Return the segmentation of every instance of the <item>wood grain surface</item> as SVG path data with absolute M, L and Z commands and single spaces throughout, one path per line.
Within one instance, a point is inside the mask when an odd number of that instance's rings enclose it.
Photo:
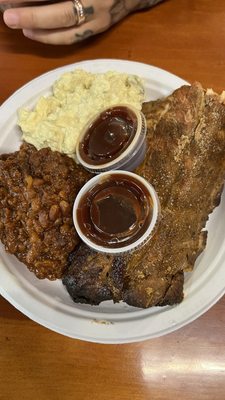
M 89 343 L 71 339 L 50 331 L 27 318 L 13 307 L 4 299 L 0 297 L 0 400 L 59 400 L 64 399 L 89 400 L 131 400 L 170 400 L 174 399 L 189 400 L 225 400 L 225 296 L 220 301 L 201 317 L 187 326 L 169 335 L 140 343 L 121 345 L 105 345 Z M 77 46 L 53 47 L 33 42 L 23 37 L 19 31 L 10 30 L 0 20 L 0 104 L 22 85 L 46 71 L 68 64 L 83 60 L 101 58 L 127 59 L 151 64 L 167 70 L 191 82 L 198 80 L 206 87 L 211 87 L 218 92 L 225 88 L 225 0 L 168 0 L 148 11 L 133 14 L 110 30 Z

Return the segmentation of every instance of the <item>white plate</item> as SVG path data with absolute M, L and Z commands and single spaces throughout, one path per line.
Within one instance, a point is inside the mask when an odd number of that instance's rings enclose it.
M 209 235 L 206 249 L 197 261 L 194 271 L 186 275 L 184 288 L 185 296 L 183 302 L 176 306 L 156 307 L 145 310 L 135 308 L 122 303 L 114 305 L 110 300 L 98 306 L 74 304 L 60 280 L 53 282 L 46 280 L 39 280 L 23 265 L 4 251 L 3 246 L 0 247 L 0 294 L 19 310 L 33 320 L 50 329 L 67 336 L 84 340 L 103 343 L 123 343 L 140 341 L 167 334 L 178 329 L 194 320 L 210 308 L 225 293 L 225 248 L 224 244 L 225 234 L 225 226 L 222 219 L 225 214 L 225 196 L 223 196 L 221 204 L 210 217 L 208 225 Z M 120 60 L 92 60 L 78 63 L 54 70 L 35 79 L 23 87 L 10 97 L 0 108 L 0 153 L 11 152 L 18 149 L 20 144 L 20 134 L 17 124 L 17 109 L 26 105 L 33 106 L 40 95 L 50 93 L 50 86 L 63 72 L 72 70 L 76 68 L 82 68 L 92 72 L 104 72 L 108 70 L 115 70 L 132 74 L 137 74 L 145 79 L 146 99 L 155 99 L 169 94 L 174 90 L 187 82 L 161 69 L 140 63 Z

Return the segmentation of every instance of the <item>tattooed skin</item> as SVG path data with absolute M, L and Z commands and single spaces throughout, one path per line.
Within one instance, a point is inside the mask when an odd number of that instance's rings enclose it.
M 85 30 L 84 32 L 80 33 L 76 33 L 75 38 L 76 38 L 76 42 L 82 41 L 90 37 L 91 36 L 93 36 L 94 32 L 91 30 Z
M 94 12 L 94 7 L 92 6 L 87 6 L 89 7 L 84 7 L 85 18 L 86 22 L 89 21 L 93 18 Z
M 126 0 L 114 0 L 114 2 L 110 10 L 111 24 L 112 25 L 119 21 L 119 20 L 130 12 L 127 8 Z
M 150 7 L 157 4 L 163 0 L 143 0 L 138 2 L 139 3 L 136 8 L 136 10 L 139 10 Z
M 84 7 L 84 12 L 86 16 L 89 16 L 94 14 L 94 7 L 90 6 L 88 7 Z
M 130 0 L 114 0 L 113 4 L 111 7 L 110 11 L 111 21 L 111 25 L 115 24 L 117 22 L 125 16 L 130 13 L 130 12 L 139 10 L 153 6 L 162 1 L 163 0 L 136 0 L 138 1 Z
M 108 27 L 114 24 L 133 11 L 140 10 L 145 8 L 150 7 L 158 3 L 163 0 L 113 0 L 111 3 L 111 7 L 109 11 L 110 15 L 110 22 L 108 25 Z M 75 34 L 75 41 L 78 42 L 82 41 L 92 36 L 97 33 L 92 30 L 88 29 L 83 32 Z M 95 11 L 94 7 L 90 6 L 84 8 L 87 20 L 91 20 Z

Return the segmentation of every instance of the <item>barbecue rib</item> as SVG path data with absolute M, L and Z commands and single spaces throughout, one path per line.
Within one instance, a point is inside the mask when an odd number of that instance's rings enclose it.
M 204 229 L 209 214 L 219 203 L 223 185 L 225 172 L 225 107 L 222 103 L 222 98 L 211 91 L 204 91 L 200 83 L 196 83 L 191 86 L 183 86 L 165 99 L 144 104 L 143 111 L 147 119 L 148 129 L 147 138 L 148 148 L 144 163 L 140 166 L 136 172 L 151 182 L 157 191 L 161 202 L 161 220 L 154 236 L 145 246 L 127 257 L 115 257 L 96 253 L 82 243 L 71 258 L 69 267 L 63 278 L 63 282 L 74 301 L 94 304 L 98 304 L 102 301 L 111 299 L 115 302 L 122 300 L 133 306 L 146 308 L 157 305 L 171 305 L 181 302 L 183 298 L 183 271 L 192 270 L 197 256 L 202 252 L 206 245 L 207 233 Z

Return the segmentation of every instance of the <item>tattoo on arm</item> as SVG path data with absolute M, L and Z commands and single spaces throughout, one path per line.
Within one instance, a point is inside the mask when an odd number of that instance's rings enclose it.
M 94 35 L 94 32 L 91 30 L 87 30 L 81 33 L 76 33 L 75 36 L 76 42 L 79 42 L 84 40 Z

